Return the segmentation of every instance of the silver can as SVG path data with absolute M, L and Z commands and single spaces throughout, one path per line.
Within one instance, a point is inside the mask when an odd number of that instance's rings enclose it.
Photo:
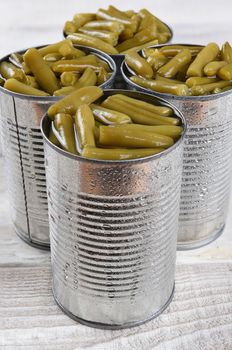
M 127 84 L 132 89 L 144 92 L 148 92 L 163 98 L 176 106 L 184 114 L 188 126 L 184 146 L 183 174 L 182 185 L 180 211 L 180 224 L 178 236 L 178 250 L 185 250 L 197 248 L 208 244 L 217 238 L 223 231 L 225 225 L 228 209 L 232 168 L 232 159 L 231 155 L 232 143 L 232 90 L 222 93 L 203 96 L 176 96 L 152 91 L 141 87 L 131 82 L 129 78 L 130 74 L 126 67 L 125 63 L 122 64 L 122 73 Z
M 49 235 L 47 205 L 46 182 L 44 162 L 43 139 L 40 130 L 40 121 L 50 105 L 61 97 L 39 97 L 20 94 L 12 92 L 0 87 L 1 129 L 5 162 L 6 173 L 13 225 L 17 234 L 28 243 L 39 248 L 49 249 Z M 109 63 L 113 73 L 110 79 L 100 86 L 102 87 L 111 87 L 113 83 L 116 73 L 116 67 L 114 62 L 111 57 L 97 50 L 79 45 L 75 46 L 81 49 L 88 53 L 92 53 Z M 8 60 L 9 55 L 0 60 L 0 62 Z M 20 52 L 22 54 L 25 50 Z
M 169 304 L 173 295 L 180 192 L 182 169 L 183 134 L 180 140 L 164 152 L 150 157 L 126 161 L 105 161 L 86 159 L 66 152 L 53 145 L 47 138 L 50 122 L 46 115 L 41 125 L 45 143 L 46 172 L 49 210 L 53 288 L 55 300 L 65 313 L 76 320 L 92 327 L 116 329 L 138 325 L 159 315 Z M 170 105 L 163 100 L 147 94 L 117 90 L 104 90 L 104 98 L 119 92 L 137 99 L 161 105 Z M 180 118 L 185 130 L 185 123 L 180 112 L 172 106 L 176 114 Z

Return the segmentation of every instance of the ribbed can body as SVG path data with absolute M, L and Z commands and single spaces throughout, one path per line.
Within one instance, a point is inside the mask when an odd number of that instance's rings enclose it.
M 158 93 L 141 87 L 131 82 L 124 63 L 121 68 L 124 78 L 130 89 L 152 94 L 163 98 L 177 107 L 183 114 L 187 123 L 187 131 L 184 144 L 183 172 L 180 209 L 180 221 L 178 237 L 178 249 L 183 250 L 196 248 L 209 243 L 218 237 L 222 232 L 225 225 L 228 209 L 232 168 L 232 158 L 231 154 L 232 144 L 232 90 L 223 93 L 204 96 L 184 97 Z
M 169 303 L 173 294 L 180 192 L 182 168 L 182 141 L 175 145 L 172 150 L 160 156 L 155 156 L 138 160 L 122 162 L 89 160 L 73 156 L 58 149 L 46 140 L 45 147 L 47 186 L 48 196 L 54 297 L 63 310 L 71 316 L 83 323 L 97 327 L 117 329 L 135 325 L 157 316 Z
M 44 246 L 49 246 L 49 236 L 47 206 L 46 182 L 44 162 L 43 139 L 40 130 L 40 123 L 41 119 L 51 102 L 38 100 L 22 99 L 10 94 L 0 91 L 1 115 L 1 129 L 3 144 L 6 174 L 13 224 L 18 235 L 29 243 Z
M 200 245 L 205 244 L 213 240 L 221 233 L 224 227 L 227 215 L 230 193 L 230 188 L 232 168 L 232 159 L 231 155 L 232 145 L 232 91 L 231 93 L 215 97 L 213 95 L 207 99 L 169 99 L 174 104 L 181 110 L 185 117 L 188 125 L 184 148 L 183 173 L 180 212 L 180 227 L 178 237 L 178 247 L 183 249 Z
M 37 247 L 46 249 L 50 247 L 48 220 L 46 182 L 44 162 L 44 157 L 43 138 L 40 129 L 40 123 L 43 116 L 51 104 L 56 102 L 60 97 L 40 97 L 23 95 L 12 92 L 0 87 L 1 134 L 4 151 L 5 165 L 7 177 L 9 197 L 10 200 L 13 224 L 17 234 L 28 243 Z M 109 64 L 112 71 L 112 77 L 100 86 L 103 87 L 112 87 L 116 72 L 116 67 L 113 60 L 107 55 L 98 50 L 78 45 L 78 48 L 84 51 L 88 54 L 94 54 Z M 1 61 L 7 61 L 9 56 L 5 56 Z

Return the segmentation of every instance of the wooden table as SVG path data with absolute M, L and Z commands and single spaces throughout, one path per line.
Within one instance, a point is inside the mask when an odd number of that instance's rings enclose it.
M 3 161 L 0 160 L 0 297 L 0 350 L 7 350 L 144 350 L 208 350 L 232 350 L 232 204 L 224 234 L 215 242 L 204 248 L 189 252 L 177 252 L 176 290 L 174 299 L 166 311 L 156 319 L 139 327 L 117 331 L 107 331 L 92 329 L 76 323 L 61 312 L 54 302 L 51 291 L 50 253 L 29 247 L 15 235 L 11 226 L 9 205 L 5 188 Z M 91 4 L 62 0 L 58 2 L 41 0 L 35 3 L 24 0 L 9 0 L 0 2 L 1 23 L 0 50 L 1 56 L 11 51 L 60 40 L 62 23 L 76 11 L 86 11 L 96 9 L 100 6 L 104 7 L 105 3 L 99 0 Z M 232 2 L 228 1 L 221 1 L 217 3 L 196 0 L 192 2 L 166 0 L 157 4 L 157 8 L 149 1 L 143 1 L 142 6 L 150 8 L 175 28 L 175 42 L 205 43 L 213 40 L 219 43 L 231 39 L 232 26 L 231 19 Z M 141 8 L 141 2 L 137 0 L 133 2 L 133 8 Z M 115 5 L 123 7 L 123 1 L 114 1 Z

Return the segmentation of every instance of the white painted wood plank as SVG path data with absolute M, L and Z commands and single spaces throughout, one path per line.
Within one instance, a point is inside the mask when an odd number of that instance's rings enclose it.
M 177 266 L 176 283 L 176 293 L 173 301 L 166 311 L 158 318 L 139 327 L 117 331 L 106 331 L 93 329 L 77 324 L 63 314 L 55 304 L 51 295 L 51 272 L 49 266 L 38 267 L 13 267 L 9 269 L 0 268 L 0 314 L 5 315 L 0 320 L 0 344 L 5 350 L 44 349 L 70 350 L 75 349 L 104 349 L 113 350 L 126 349 L 168 349 L 172 350 L 179 349 L 231 349 L 232 343 L 232 302 L 231 298 L 232 290 L 232 262 L 228 263 L 192 264 L 182 264 Z

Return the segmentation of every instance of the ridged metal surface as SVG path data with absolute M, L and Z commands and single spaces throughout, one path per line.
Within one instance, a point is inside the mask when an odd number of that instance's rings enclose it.
M 73 156 L 56 148 L 46 141 L 45 146 L 47 186 L 48 193 L 54 297 L 65 312 L 92 326 L 107 328 L 120 328 L 140 323 L 151 318 L 160 312 L 169 302 L 173 291 L 176 250 L 176 237 L 178 229 L 178 221 L 180 190 L 182 167 L 182 145 L 181 141 L 165 154 L 149 158 L 125 162 L 95 161 Z M 145 95 L 125 93 L 144 100 Z M 46 120 L 44 119 L 43 127 L 45 131 Z
M 6 167 L 8 182 L 8 187 L 14 226 L 19 236 L 29 243 L 42 248 L 49 248 L 48 210 L 47 205 L 46 182 L 44 159 L 43 140 L 40 128 L 40 122 L 42 117 L 46 112 L 49 106 L 57 100 L 57 97 L 36 97 L 17 94 L 6 90 L 0 87 L 1 123 L 1 132 L 5 151 Z M 93 53 L 108 62 L 113 72 L 111 79 L 104 83 L 102 87 L 111 87 L 114 79 L 116 70 L 114 62 L 110 57 L 99 51 L 81 46 L 76 46 L 88 53 Z M 7 56 L 0 61 L 9 60 Z
M 16 231 L 25 239 L 27 238 L 28 227 L 26 206 L 25 203 L 25 196 L 20 155 L 18 138 L 17 127 L 14 119 L 12 115 L 11 117 L 1 118 L 1 126 L 2 146 L 4 151 L 3 155 L 5 160 L 4 165 L 11 209 L 11 213 L 12 221 Z M 6 102 L 1 104 L 1 115 L 7 116 L 11 115 L 8 111 L 14 109 L 14 106 L 12 96 L 7 95 L 2 98 L 2 96 L 0 100 Z
M 188 125 L 184 148 L 183 173 L 180 212 L 180 225 L 178 237 L 178 249 L 192 249 L 209 243 L 220 235 L 223 230 L 225 224 L 228 208 L 232 168 L 232 158 L 231 154 L 232 144 L 232 90 L 224 93 L 206 96 L 183 97 L 173 96 L 169 94 L 162 94 L 142 88 L 128 80 L 128 72 L 124 64 L 122 71 L 130 89 L 135 89 L 144 92 L 152 93 L 157 96 L 162 97 L 176 106 L 183 114 L 186 119 Z

